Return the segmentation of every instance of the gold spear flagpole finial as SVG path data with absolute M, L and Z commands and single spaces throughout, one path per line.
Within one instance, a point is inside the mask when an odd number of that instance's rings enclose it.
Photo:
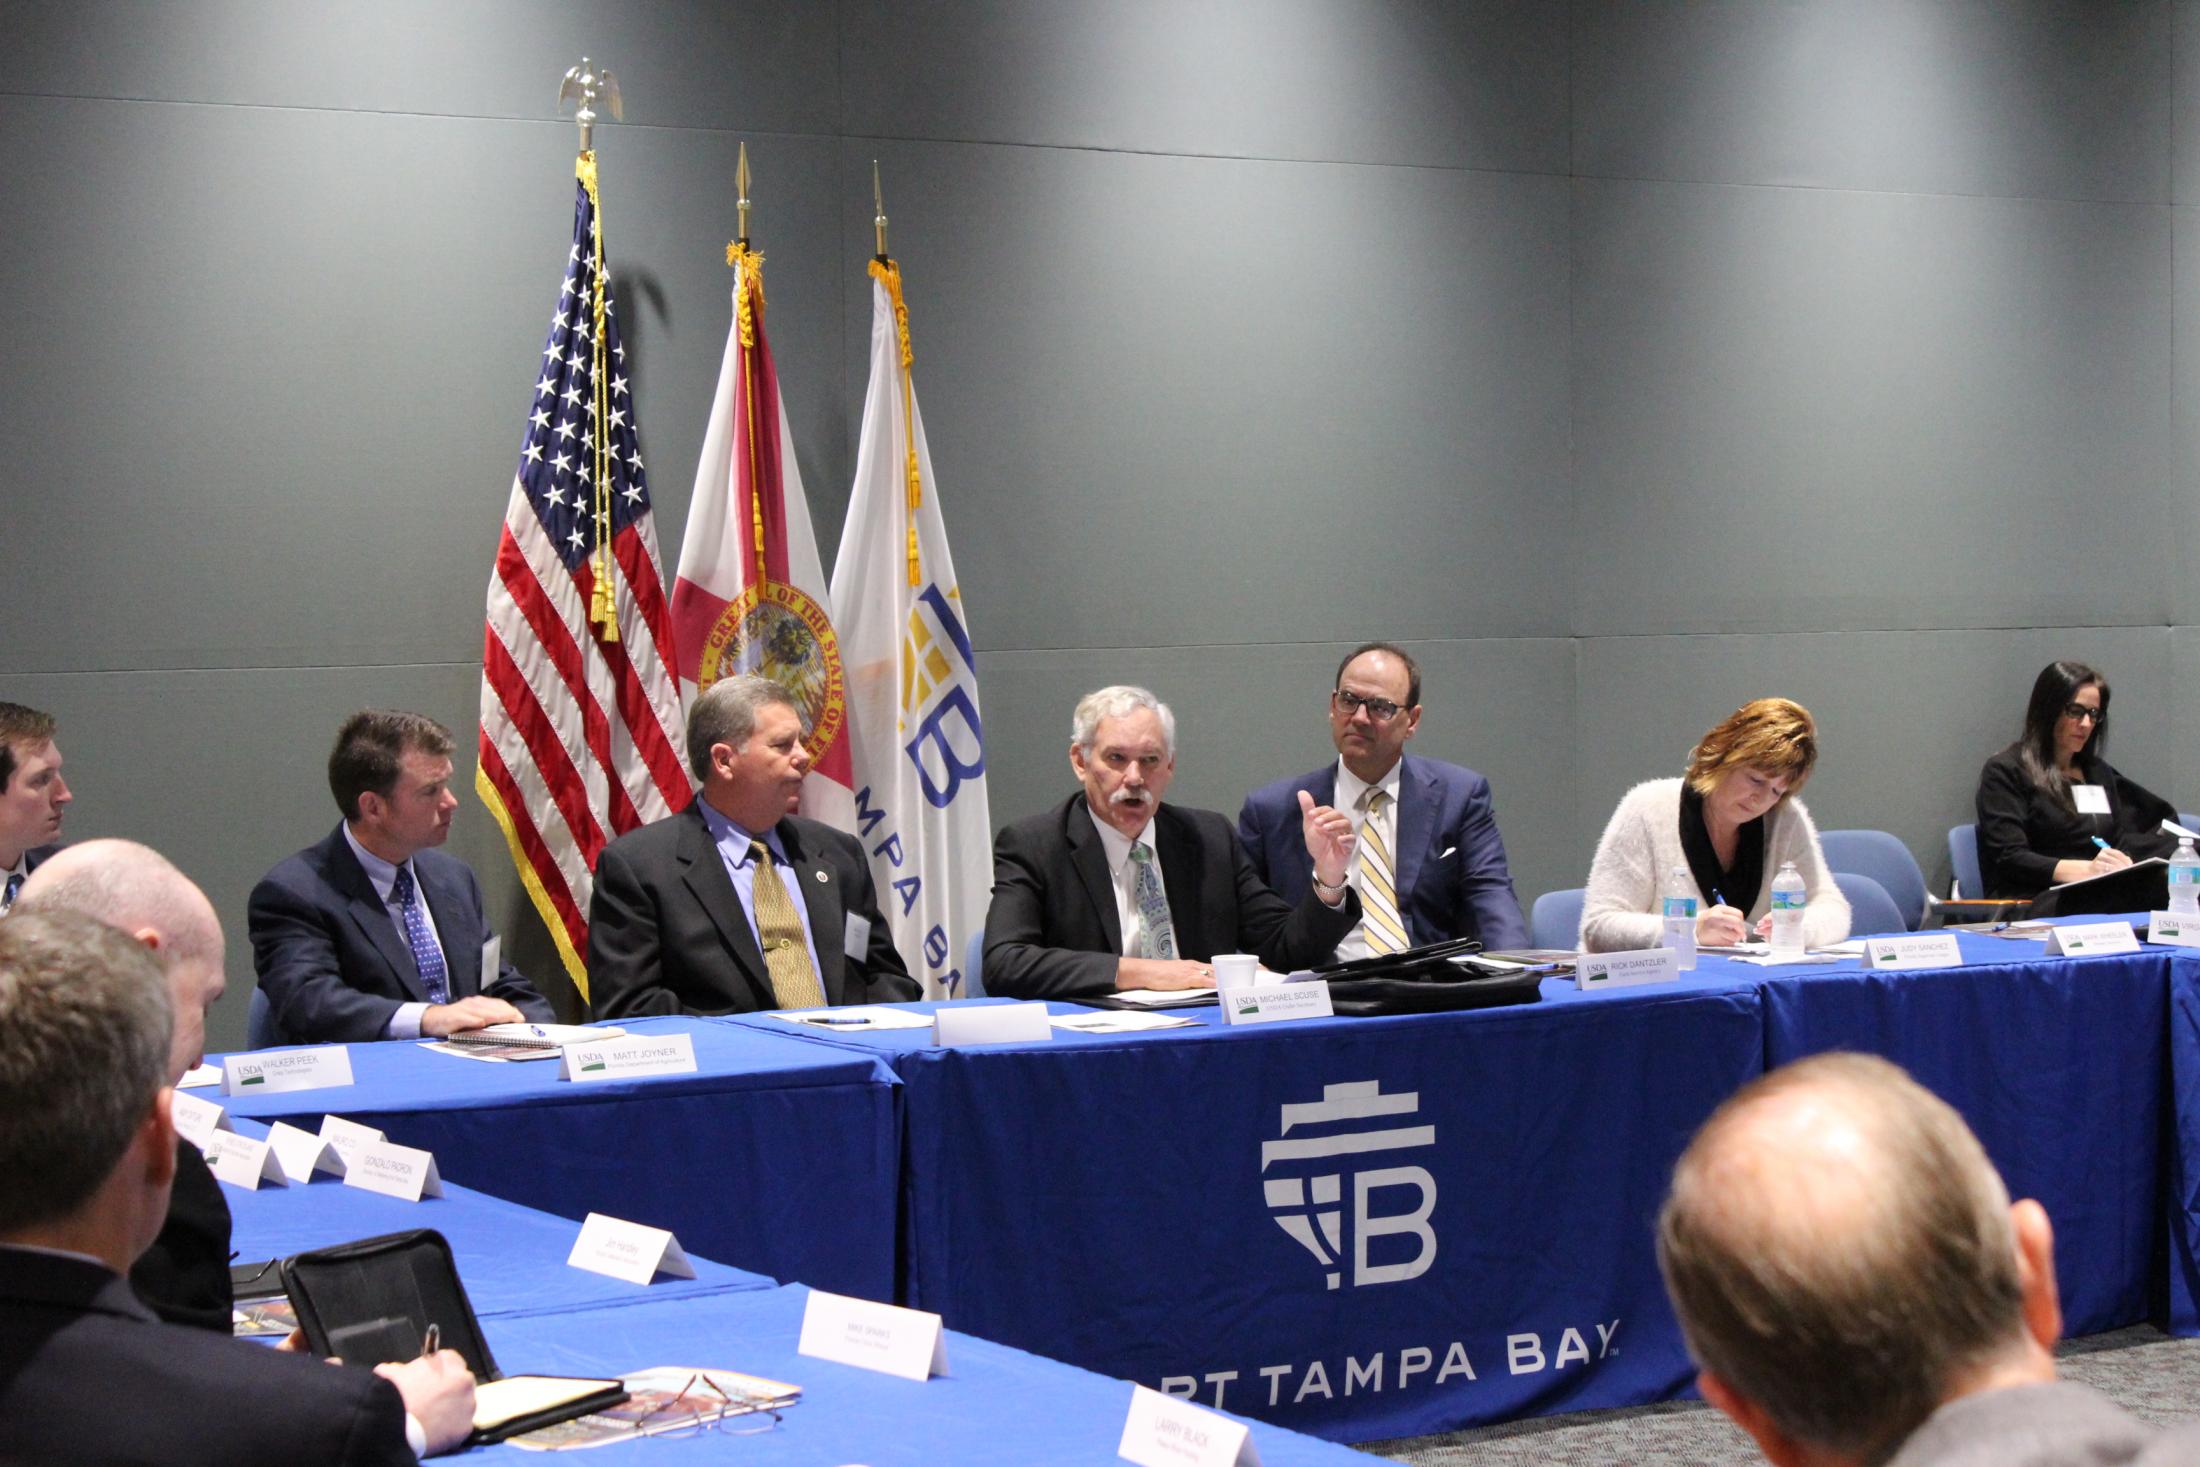
M 883 261 L 888 258 L 887 235 L 888 220 L 884 211 L 878 164 L 875 157 L 872 161 L 875 211 L 874 225 L 876 234 L 877 257 Z
M 599 117 L 594 105 L 600 100 L 607 104 L 610 117 L 616 121 L 624 121 L 618 81 L 610 69 L 595 67 L 585 55 L 579 64 L 566 72 L 560 86 L 558 100 L 561 113 L 568 99 L 577 99 L 579 104 L 575 117 L 579 130 L 581 152 L 586 153 L 592 150 L 592 127 Z
M 751 205 L 749 194 L 751 175 L 744 139 L 740 144 L 737 165 L 737 205 L 739 242 L 745 248 L 749 243 L 749 216 Z

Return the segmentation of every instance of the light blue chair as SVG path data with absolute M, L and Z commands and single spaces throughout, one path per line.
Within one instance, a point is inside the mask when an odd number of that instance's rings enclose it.
M 1976 822 L 1952 827 L 1948 832 L 1947 843 L 1951 867 L 1957 884 L 1957 897 L 1965 899 L 1984 899 L 1986 895 L 1980 873 Z
M 987 997 L 982 978 L 982 960 L 985 935 L 982 928 L 973 933 L 966 947 L 962 986 L 957 996 L 964 998 Z
M 1923 872 L 1906 846 L 1888 831 L 1866 829 L 1820 831 L 1821 850 L 1830 869 L 1836 873 L 1847 872 L 1869 877 L 1892 899 L 1906 931 L 1917 931 L 1927 908 L 1927 889 Z
M 248 1018 L 247 1049 L 258 1050 L 281 1046 L 285 1042 L 273 1017 L 271 1004 L 263 990 L 255 987 L 249 1001 Z
M 2177 817 L 2178 822 L 2183 828 L 2200 833 L 2200 814 L 2180 812 Z
M 1850 931 L 1851 936 L 1881 936 L 1908 932 L 1895 901 L 1881 884 L 1869 876 L 1849 871 L 1833 872 L 1835 883 L 1849 903 L 1852 913 Z
M 1532 946 L 1544 949 L 1572 950 L 1577 947 L 1585 889 L 1575 888 L 1544 893 L 1535 900 L 1530 918 Z

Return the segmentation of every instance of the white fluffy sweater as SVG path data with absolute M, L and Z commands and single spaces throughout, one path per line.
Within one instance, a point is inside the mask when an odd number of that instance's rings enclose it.
M 1656 947 L 1662 939 L 1661 882 L 1674 865 L 1687 866 L 1678 828 L 1683 780 L 1673 777 L 1639 784 L 1621 800 L 1599 842 L 1587 883 L 1578 945 L 1586 951 L 1628 951 Z M 1812 948 L 1844 940 L 1850 931 L 1851 911 L 1824 862 L 1812 821 L 1800 800 L 1791 798 L 1767 814 L 1763 888 L 1752 895 L 1745 915 L 1752 928 L 1769 910 L 1771 881 L 1784 862 L 1793 861 L 1806 886 L 1804 942 Z M 1710 894 L 1697 892 L 1700 912 L 1711 906 Z

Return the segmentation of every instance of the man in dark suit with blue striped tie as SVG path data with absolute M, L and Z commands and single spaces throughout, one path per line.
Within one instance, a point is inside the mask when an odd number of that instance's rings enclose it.
M 0 702 L 0 916 L 9 911 L 24 880 L 56 847 L 64 811 L 73 796 L 61 772 L 63 760 L 54 740 L 58 724 L 51 714 L 14 703 Z

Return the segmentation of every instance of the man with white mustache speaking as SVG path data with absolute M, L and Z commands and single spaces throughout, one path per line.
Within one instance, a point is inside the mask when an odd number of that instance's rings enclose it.
M 1080 700 L 1073 716 L 1070 763 L 1083 789 L 1061 806 L 1008 826 L 994 840 L 995 882 L 987 925 L 982 977 L 987 993 L 1029 999 L 1090 997 L 1130 989 L 1182 990 L 1214 986 L 1211 960 L 1217 953 L 1253 953 L 1269 969 L 1283 973 L 1324 961 L 1360 920 L 1359 900 L 1347 882 L 1354 841 L 1351 815 L 1300 797 L 1304 840 L 1313 869 L 1310 891 L 1295 907 L 1263 884 L 1225 815 L 1161 803 L 1174 773 L 1175 721 L 1169 708 L 1143 687 L 1101 688 Z

